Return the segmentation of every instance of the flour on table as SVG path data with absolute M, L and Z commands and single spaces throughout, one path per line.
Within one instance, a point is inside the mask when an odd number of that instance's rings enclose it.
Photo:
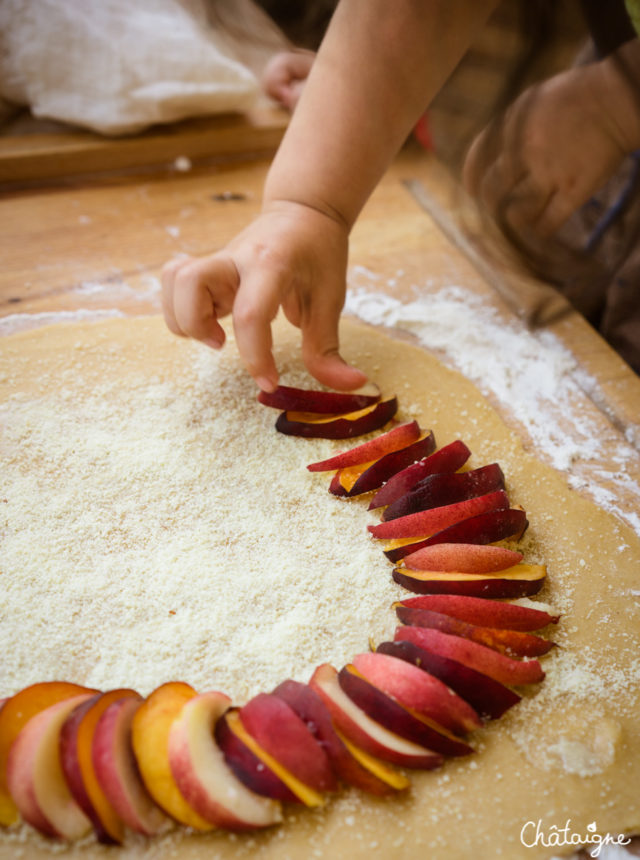
M 597 383 L 577 366 L 576 360 L 554 335 L 546 331 L 531 331 L 521 324 L 508 325 L 477 296 L 460 286 L 452 285 L 438 290 L 437 294 L 421 295 L 416 287 L 416 300 L 404 303 L 375 289 L 381 277 L 357 266 L 350 274 L 351 289 L 347 295 L 345 311 L 369 323 L 407 331 L 415 335 L 424 347 L 437 352 L 477 385 L 484 394 L 493 395 L 529 433 L 537 454 L 541 454 L 556 468 L 566 473 L 571 487 L 588 491 L 600 506 L 616 513 L 640 534 L 640 486 L 626 474 L 628 459 L 638 457 L 636 446 L 640 443 L 640 424 L 627 430 L 628 439 L 620 437 L 615 444 L 608 440 L 607 457 L 618 466 L 613 473 L 598 466 L 598 430 L 579 408 L 579 399 L 597 392 Z M 637 512 L 619 507 L 615 490 L 616 485 L 638 499 Z M 613 490 L 589 480 L 579 469 L 582 463 L 590 463 L 597 477 L 614 486 Z

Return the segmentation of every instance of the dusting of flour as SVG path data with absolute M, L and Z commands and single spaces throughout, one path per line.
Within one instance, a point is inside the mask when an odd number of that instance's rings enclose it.
M 406 303 L 374 289 L 380 277 L 362 267 L 354 267 L 349 274 L 352 287 L 348 292 L 344 310 L 366 322 L 410 332 L 428 349 L 436 352 L 475 383 L 482 392 L 495 398 L 529 434 L 536 452 L 566 474 L 571 487 L 588 491 L 601 507 L 616 513 L 640 534 L 640 487 L 627 473 L 627 462 L 639 456 L 636 447 L 640 441 L 640 424 L 628 429 L 626 439 L 621 436 L 614 442 L 607 440 L 607 460 L 615 464 L 615 470 L 605 469 L 598 463 L 603 451 L 598 446 L 599 430 L 579 406 L 586 392 L 590 395 L 597 391 L 597 383 L 579 368 L 575 359 L 553 334 L 543 330 L 531 331 L 519 322 L 508 324 L 478 296 L 459 286 L 451 285 L 429 294 L 416 288 L 416 298 Z M 627 497 L 638 499 L 635 509 L 620 506 L 615 488 L 624 488 Z M 592 472 L 588 475 L 581 471 L 581 465 L 588 463 Z M 591 480 L 591 475 L 608 485 Z

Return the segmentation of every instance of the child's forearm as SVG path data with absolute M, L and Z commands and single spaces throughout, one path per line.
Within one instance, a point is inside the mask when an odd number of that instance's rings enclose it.
M 291 122 L 270 171 L 265 188 L 265 207 L 270 207 L 285 199 L 315 208 L 351 228 L 359 212 L 416 121 L 466 51 L 475 34 L 496 4 L 494 0 L 375 0 L 343 0 L 339 4 Z

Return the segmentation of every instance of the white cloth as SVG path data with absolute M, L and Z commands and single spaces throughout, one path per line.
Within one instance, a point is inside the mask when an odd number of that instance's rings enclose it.
M 112 135 L 137 132 L 151 124 L 171 122 L 191 116 L 230 112 L 243 112 L 253 105 L 260 90 L 255 74 L 275 47 L 270 20 L 248 0 L 246 7 L 248 26 L 267 34 L 267 41 L 249 38 L 243 42 L 208 22 L 206 0 L 0 0 L 0 97 L 11 103 L 29 106 L 34 116 L 58 120 Z

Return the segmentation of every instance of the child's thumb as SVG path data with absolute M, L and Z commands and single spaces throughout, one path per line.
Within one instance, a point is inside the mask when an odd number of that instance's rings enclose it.
M 338 326 L 339 315 L 315 313 L 302 329 L 302 351 L 304 363 L 311 374 L 323 385 L 339 390 L 351 390 L 361 387 L 368 379 L 363 372 L 349 364 L 340 356 Z

